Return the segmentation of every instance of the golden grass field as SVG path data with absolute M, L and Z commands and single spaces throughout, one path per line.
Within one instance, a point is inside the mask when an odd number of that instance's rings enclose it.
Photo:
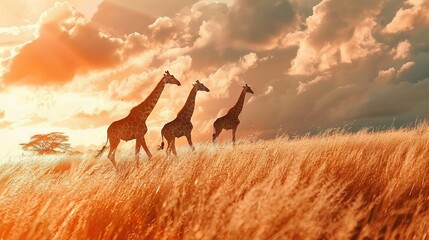
M 414 128 L 372 133 L 362 131 L 354 134 L 338 131 L 298 139 L 280 138 L 264 141 L 242 141 L 235 148 L 226 143 L 214 147 L 211 143 L 198 145 L 194 153 L 183 147 L 177 159 L 166 159 L 164 152 L 157 152 L 152 160 L 143 157 L 141 167 L 136 170 L 133 158 L 118 156 L 119 172 L 115 171 L 105 155 L 99 160 L 88 157 L 72 157 L 54 162 L 34 160 L 18 163 L 8 162 L 0 165 L 0 239 L 368 239 L 386 238 L 411 239 L 428 239 L 429 224 L 429 125 L 422 124 Z

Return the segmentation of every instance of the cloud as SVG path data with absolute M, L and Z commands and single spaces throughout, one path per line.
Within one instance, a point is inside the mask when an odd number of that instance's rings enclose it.
M 415 64 L 414 62 L 407 62 L 403 64 L 398 72 L 398 76 L 399 75 L 411 69 Z
M 214 92 L 210 95 L 216 98 L 224 98 L 229 95 L 228 90 L 233 82 L 239 80 L 239 76 L 247 71 L 251 68 L 256 66 L 258 58 L 257 53 L 249 53 L 249 54 L 242 56 L 237 63 L 233 63 L 227 64 L 223 66 L 207 77 L 207 81 L 209 81 L 211 86 L 215 89 L 223 89 L 220 91 Z
M 4 121 L 6 114 L 5 116 L 5 111 L 0 111 L 0 129 L 3 129 L 11 126 L 13 123 L 9 121 L 5 120 Z
M 269 1 L 251 0 L 237 0 L 232 7 L 228 15 L 226 30 L 231 40 L 242 44 L 263 45 L 270 45 L 274 43 L 281 33 L 295 29 L 297 22 L 297 15 L 294 10 L 292 4 L 287 0 L 281 0 L 273 2 Z
M 314 9 L 313 15 L 309 16 L 306 20 L 307 28 L 297 36 L 303 39 L 295 38 L 296 33 L 287 35 L 283 42 L 289 45 L 294 42 L 286 38 L 292 37 L 296 41 L 299 47 L 296 58 L 292 62 L 289 74 L 306 75 L 311 75 L 318 71 L 325 71 L 332 67 L 341 63 L 350 63 L 355 60 L 364 58 L 369 55 L 377 53 L 381 51 L 381 44 L 374 38 L 373 33 L 377 25 L 374 17 L 381 9 L 381 0 L 373 1 L 364 1 L 357 4 L 351 4 L 350 2 L 337 0 L 322 0 Z
M 395 117 L 399 118 L 403 121 L 406 119 L 411 120 L 415 120 L 419 117 L 424 117 L 429 115 L 426 109 L 428 107 L 429 97 L 426 92 L 429 90 L 429 79 L 425 79 L 417 83 L 402 82 L 402 83 L 395 85 L 391 85 L 376 90 L 369 96 L 365 105 L 363 106 L 361 118 L 377 118 L 392 119 Z
M 191 18 L 188 27 L 188 33 L 193 36 L 193 42 L 194 47 L 199 48 L 206 46 L 211 43 L 219 44 L 226 22 L 227 15 L 230 10 L 227 4 L 223 3 L 215 2 L 210 3 L 206 2 L 200 2 L 194 5 L 193 5 L 188 14 Z
M 15 26 L 19 26 L 23 25 L 36 21 L 43 12 L 50 6 L 52 6 L 55 0 L 48 0 L 42 1 L 37 4 L 32 4 L 32 2 L 28 0 L 16 0 L 12 1 L 0 1 L 0 8 L 5 9 L 0 16 L 0 26 L 3 27 L 2 25 Z
M 108 86 L 109 95 L 113 97 L 111 98 L 129 101 L 140 101 L 145 99 L 145 95 L 147 96 L 161 79 L 163 76 L 164 71 L 169 70 L 170 73 L 174 75 L 177 79 L 183 83 L 182 77 L 186 72 L 190 70 L 192 63 L 192 58 L 188 56 L 183 56 L 177 58 L 173 60 L 166 60 L 162 65 L 157 68 L 153 68 L 146 71 L 142 73 L 131 74 L 124 79 L 112 80 Z
M 312 80 L 307 83 L 299 82 L 299 86 L 297 88 L 297 94 L 300 94 L 306 91 L 307 89 L 313 85 L 314 85 L 321 81 L 326 80 L 326 77 L 324 76 L 317 76 L 316 78 Z
M 169 1 L 168 4 L 164 4 L 160 7 L 160 2 L 156 0 L 106 0 L 101 4 L 107 3 L 119 6 L 124 9 L 131 9 L 139 13 L 156 18 L 163 16 L 167 16 L 170 17 L 176 14 L 186 7 L 190 7 L 199 0 L 181 0 Z M 120 20 L 125 20 L 123 19 L 117 19 Z
M 219 33 L 222 29 L 220 25 L 214 22 L 210 21 L 204 21 L 201 26 L 198 33 L 199 37 L 195 40 L 193 47 L 196 48 L 201 48 L 208 45 L 213 39 L 214 38 L 214 34 Z
M 82 14 L 65 2 L 56 4 L 42 15 L 39 22 L 38 38 L 23 46 L 15 57 L 10 61 L 8 70 L 3 77 L 5 84 L 31 84 L 35 85 L 54 84 L 62 84 L 71 80 L 77 74 L 81 74 L 96 69 L 103 69 L 118 65 L 128 56 L 145 49 L 145 38 L 136 34 L 129 35 L 124 38 L 112 37 L 104 33 L 94 24 L 85 20 Z
M 272 93 L 274 89 L 272 85 L 271 87 L 270 84 L 264 94 L 264 96 L 266 96 Z
M 163 43 L 169 40 L 173 40 L 176 36 L 178 29 L 174 21 L 174 20 L 169 17 L 160 17 L 155 20 L 149 27 L 150 30 L 154 41 L 161 43 Z
M 391 81 L 396 76 L 396 72 L 395 68 L 390 68 L 385 70 L 381 70 L 378 72 L 378 76 L 375 80 L 375 82 L 381 84 L 385 84 Z
M 401 41 L 396 48 L 391 51 L 391 52 L 393 55 L 394 56 L 393 59 L 402 59 L 407 57 L 410 51 L 411 47 L 411 45 L 409 41 L 405 40 L 403 41 Z
M 6 121 L 0 121 L 0 129 L 3 129 L 8 127 L 12 125 L 12 122 Z
M 290 133 L 303 133 L 316 131 L 347 124 L 355 129 L 364 126 L 390 126 L 393 118 L 396 117 L 395 125 L 398 126 L 415 121 L 417 117 L 422 118 L 429 115 L 426 101 L 418 87 L 427 87 L 422 81 L 429 76 L 422 64 L 427 60 L 427 55 L 413 53 L 408 55 L 406 59 L 393 59 L 394 55 L 389 51 L 383 51 L 376 54 L 371 54 L 355 60 L 351 63 L 341 63 L 331 66 L 325 70 L 316 69 L 313 75 L 275 75 L 274 73 L 281 71 L 279 55 L 274 52 L 272 58 L 260 63 L 246 75 L 246 80 L 256 84 L 256 90 L 272 86 L 277 90 L 266 96 L 257 96 L 246 105 L 241 117 L 242 121 L 241 128 L 248 129 L 257 129 L 263 132 L 263 136 L 274 136 L 283 131 Z M 396 40 L 379 38 L 385 49 L 396 49 L 400 41 Z M 408 93 L 403 95 L 399 93 L 402 86 Z M 407 97 L 415 90 L 417 96 Z M 410 44 L 414 44 L 414 40 L 409 40 Z M 396 100 L 393 96 L 399 96 Z M 287 58 L 282 61 L 288 62 Z M 293 47 L 290 52 L 294 52 Z M 380 95 L 384 97 L 376 97 Z
M 148 32 L 148 26 L 157 18 L 138 11 L 133 8 L 128 7 L 114 1 L 103 1 L 98 7 L 97 11 L 92 18 L 92 22 L 100 25 L 118 34 L 124 35 L 125 34 L 131 34 L 136 32 L 144 34 Z
M 28 117 L 24 123 L 21 124 L 24 126 L 32 126 L 48 122 L 49 118 L 46 116 L 42 116 L 36 113 L 29 116 Z
M 57 123 L 58 126 L 65 127 L 72 129 L 92 129 L 107 125 L 106 124 L 106 122 L 112 122 L 118 118 L 117 116 L 113 116 L 111 112 L 106 110 L 102 110 L 100 111 L 96 111 L 92 113 L 84 112 L 79 112 L 66 119 L 62 120 L 62 121 Z
M 143 52 L 149 48 L 149 41 L 147 37 L 138 33 L 133 33 L 128 35 L 127 35 L 124 41 L 122 50 L 123 56 L 126 59 L 135 55 L 139 54 Z
M 397 11 L 396 15 L 389 24 L 387 24 L 383 31 L 386 33 L 392 33 L 390 34 L 398 33 L 415 29 L 416 27 L 425 26 L 429 26 L 429 5 L 427 1 L 421 0 L 406 0 L 406 6 Z
M 268 84 L 267 89 L 263 94 L 256 97 L 255 96 L 251 96 L 247 102 L 248 103 L 250 103 L 257 100 L 259 97 L 263 97 L 267 96 L 271 94 L 273 94 L 274 88 L 273 86 L 269 85 Z
M 37 26 L 38 25 L 32 24 L 28 24 L 24 25 L 16 26 L 0 27 L 0 44 L 6 46 L 11 46 L 19 44 L 34 39 L 34 32 Z

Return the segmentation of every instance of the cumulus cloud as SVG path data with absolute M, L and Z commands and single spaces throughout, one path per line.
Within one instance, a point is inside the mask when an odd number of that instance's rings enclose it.
M 224 98 L 229 95 L 228 90 L 233 81 L 239 81 L 240 75 L 244 73 L 250 69 L 250 68 L 255 67 L 257 63 L 258 57 L 256 53 L 250 53 L 245 55 L 240 58 L 238 62 L 234 63 L 227 64 L 223 66 L 207 77 L 207 80 L 210 81 L 211 86 L 216 89 L 220 89 L 220 91 L 215 92 L 211 94 L 213 96 L 217 98 Z
M 384 70 L 380 70 L 378 73 L 378 77 L 375 79 L 376 83 L 383 84 L 389 83 L 395 76 L 396 75 L 396 71 L 394 67 Z
M 411 45 L 409 41 L 405 40 L 399 43 L 396 48 L 391 51 L 392 55 L 393 55 L 393 59 L 402 59 L 407 57 L 411 48 Z
M 316 78 L 306 83 L 300 82 L 297 88 L 297 94 L 300 94 L 304 92 L 310 87 L 313 85 L 314 85 L 321 81 L 326 80 L 326 77 L 324 76 L 317 76 Z
M 163 76 L 164 71 L 169 70 L 169 72 L 175 76 L 179 81 L 183 82 L 182 77 L 186 72 L 190 70 L 192 63 L 192 59 L 188 56 L 182 56 L 170 61 L 168 60 L 161 65 L 157 68 L 153 68 L 142 73 L 131 74 L 124 79 L 113 80 L 108 87 L 109 95 L 116 99 L 131 101 L 144 100 L 144 95 L 148 95 L 153 88 L 159 81 Z
M 222 29 L 220 25 L 214 22 L 210 21 L 203 21 L 198 33 L 198 37 L 195 41 L 193 45 L 194 48 L 201 48 L 205 46 L 210 43 L 213 39 L 215 34 L 220 32 Z
M 96 69 L 101 69 L 111 67 L 117 65 L 123 61 L 125 57 L 144 49 L 146 39 L 135 34 L 130 35 L 125 38 L 120 38 L 108 36 L 104 33 L 92 23 L 87 21 L 77 10 L 66 3 L 57 3 L 42 15 L 39 21 L 38 37 L 33 41 L 23 46 L 16 55 L 10 61 L 8 70 L 3 77 L 5 83 L 32 84 L 36 85 L 51 84 L 61 84 L 71 80 L 76 74 L 83 73 Z
M 183 0 L 169 1 L 168 4 L 164 4 L 160 7 L 159 1 L 151 0 L 104 0 L 98 7 L 97 11 L 91 20 L 119 34 L 130 34 L 136 32 L 149 35 L 151 31 L 149 28 L 157 19 L 174 18 L 178 13 L 184 9 L 190 8 L 195 3 L 199 0 Z
M 351 4 L 347 1 L 333 0 L 322 0 L 314 9 L 313 15 L 306 19 L 307 28 L 299 36 L 303 38 L 299 43 L 299 47 L 296 58 L 292 62 L 289 74 L 297 74 L 310 75 L 318 71 L 324 71 L 340 63 L 349 63 L 356 59 L 360 59 L 380 51 L 381 47 L 380 43 L 374 38 L 373 33 L 377 24 L 373 18 L 381 9 L 381 1 L 365 1 L 358 4 Z M 290 40 L 284 38 L 283 42 L 289 42 Z M 293 35 L 289 35 L 285 38 L 292 37 L 296 37 Z
M 163 43 L 167 41 L 168 40 L 172 40 L 175 38 L 178 31 L 174 21 L 169 17 L 160 17 L 155 20 L 150 26 L 149 24 L 149 28 L 151 31 L 153 39 L 157 42 Z
M 284 35 L 281 47 L 296 55 L 284 60 L 283 71 L 289 69 L 284 76 L 273 75 L 273 72 L 282 71 L 278 64 L 280 59 L 276 51 L 270 52 L 274 57 L 257 66 L 254 72 L 263 72 L 268 80 L 264 84 L 258 81 L 263 74 L 248 75 L 250 81 L 257 82 L 258 87 L 274 86 L 276 91 L 266 96 L 260 96 L 249 102 L 252 111 L 244 112 L 246 120 L 243 124 L 245 128 L 251 128 L 256 125 L 269 137 L 279 130 L 287 128 L 287 132 L 306 132 L 347 123 L 354 123 L 353 127 L 373 125 L 380 126 L 389 125 L 395 116 L 398 120 L 395 124 L 400 125 L 428 115 L 425 102 L 427 98 L 418 93 L 418 97 L 406 97 L 398 92 L 401 87 L 407 88 L 408 95 L 419 87 L 424 87 L 429 73 L 423 66 L 428 57 L 424 52 L 427 47 L 427 34 L 415 24 L 412 32 L 402 33 L 395 36 L 386 34 L 383 28 L 383 23 L 388 23 L 394 18 L 397 5 L 391 2 L 379 1 L 349 2 L 351 1 L 319 1 L 309 14 L 300 12 L 300 16 L 307 16 L 302 30 L 289 32 Z M 273 109 L 282 106 L 282 112 L 278 111 L 262 116 L 266 109 Z M 387 9 L 392 9 L 393 15 L 389 15 Z M 395 94 L 402 97 L 394 99 Z M 411 102 L 403 104 L 404 99 Z
M 414 62 L 407 62 L 403 64 L 400 69 L 399 68 L 398 75 L 399 75 L 411 69 L 415 64 Z
M 102 26 L 104 28 L 119 34 L 131 34 L 136 32 L 143 33 L 148 33 L 148 26 L 157 18 L 155 17 L 136 10 L 134 8 L 128 7 L 122 3 L 115 1 L 103 1 L 98 7 L 97 11 L 92 18 L 92 21 L 97 24 Z
M 166 16 L 170 16 L 174 15 L 179 12 L 184 8 L 191 6 L 199 0 L 181 0 L 171 1 L 167 3 L 169 4 L 164 4 L 160 7 L 160 2 L 156 0 L 125 0 L 127 1 L 119 0 L 106 0 L 103 2 L 108 2 L 115 5 L 120 6 L 127 9 L 133 9 L 137 12 L 147 15 L 156 17 Z
M 267 96 L 273 93 L 274 89 L 274 87 L 270 85 L 268 85 L 267 88 L 263 94 L 256 97 L 255 96 L 251 96 L 247 102 L 248 103 L 252 103 L 252 102 L 257 100 L 258 98 Z
M 0 27 L 0 44 L 4 46 L 12 46 L 18 44 L 19 44 L 24 41 L 29 41 L 33 39 L 34 39 L 34 32 L 37 25 L 33 24 L 25 24 L 27 25 L 14 26 L 4 27 Z
M 429 26 L 429 2 L 422 0 L 407 0 L 405 6 L 398 10 L 395 16 L 391 22 L 387 24 L 383 31 L 386 33 L 398 33 L 411 30 L 417 27 L 424 26 Z

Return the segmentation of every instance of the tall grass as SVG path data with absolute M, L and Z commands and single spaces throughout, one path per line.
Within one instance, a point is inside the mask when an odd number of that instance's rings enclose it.
M 145 159 L 137 170 L 132 158 L 119 158 L 119 171 L 115 172 L 109 161 L 104 157 L 100 160 L 72 157 L 68 159 L 50 163 L 34 161 L 26 163 L 6 163 L 0 166 L 0 239 L 221 239 L 357 239 L 372 238 L 426 239 L 429 232 L 429 127 L 424 124 L 415 128 L 373 133 L 363 131 L 353 134 L 340 131 L 297 139 L 280 138 L 268 141 L 244 141 L 233 147 L 228 144 L 214 146 L 210 144 L 199 146 L 194 153 L 183 149 L 178 158 L 167 159 L 163 152 L 158 152 L 152 160 Z

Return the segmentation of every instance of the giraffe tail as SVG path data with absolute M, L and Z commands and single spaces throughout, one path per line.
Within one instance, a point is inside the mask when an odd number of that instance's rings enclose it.
M 161 131 L 161 133 L 162 141 L 160 145 L 159 144 L 158 149 L 159 151 L 164 149 L 164 137 L 162 133 Z
M 109 138 L 107 137 L 105 145 L 103 146 L 101 150 L 99 150 L 97 156 L 96 154 L 95 158 L 99 158 L 105 150 L 107 147 L 106 146 L 109 140 Z

